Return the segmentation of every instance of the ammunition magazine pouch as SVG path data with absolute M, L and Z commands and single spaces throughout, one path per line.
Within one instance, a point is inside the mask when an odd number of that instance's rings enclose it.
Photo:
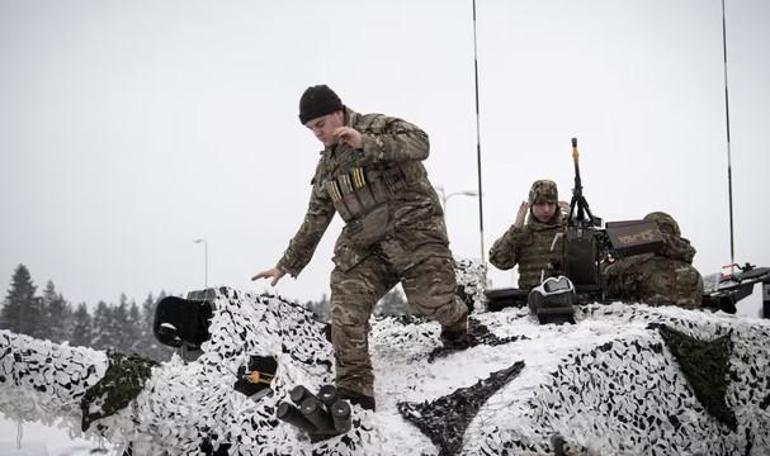
M 348 223 L 361 218 L 376 208 L 389 201 L 397 193 L 407 187 L 407 175 L 397 164 L 385 167 L 369 166 L 365 168 L 358 166 L 333 176 L 324 182 L 324 187 L 331 198 L 335 208 L 345 222 Z
M 354 247 L 365 248 L 383 239 L 387 234 L 391 227 L 388 202 L 399 192 L 408 187 L 408 176 L 397 163 L 382 167 L 371 166 L 367 167 L 354 167 L 347 171 L 334 176 L 324 182 L 324 187 L 331 198 L 335 208 L 345 222 L 347 231 Z
M 387 235 L 391 227 L 390 220 L 389 206 L 386 202 L 369 211 L 366 215 L 347 223 L 345 230 L 347 230 L 352 247 L 364 249 L 384 239 Z

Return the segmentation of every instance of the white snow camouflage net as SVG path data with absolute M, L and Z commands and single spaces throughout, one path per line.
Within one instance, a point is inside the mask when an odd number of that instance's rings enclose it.
M 523 360 L 523 370 L 483 403 L 464 435 L 461 455 L 552 454 L 551 436 L 558 432 L 566 442 L 567 454 L 770 454 L 770 322 L 698 311 L 621 304 L 584 306 L 576 313 L 577 325 L 539 325 L 523 308 L 494 313 L 475 313 L 473 317 L 499 338 L 516 337 L 513 342 L 493 346 L 482 344 L 428 363 L 428 356 L 438 345 L 439 324 L 412 319 L 383 318 L 373 322 L 370 344 L 376 378 L 377 413 L 354 407 L 352 431 L 313 445 L 295 428 L 274 418 L 276 406 L 299 383 L 312 391 L 333 380 L 332 349 L 324 334 L 325 325 L 314 320 L 308 310 L 275 295 L 245 293 L 224 287 L 216 290 L 214 319 L 201 358 L 186 364 L 178 357 L 155 368 L 142 393 L 127 408 L 96 422 L 85 436 L 102 436 L 115 443 L 133 442 L 140 454 L 198 454 L 204 438 L 216 447 L 223 442 L 230 443 L 229 454 L 258 455 L 438 454 L 441 450 L 398 413 L 397 404 L 431 402 Z M 60 345 L 0 330 L 0 410 L 8 418 L 49 423 L 61 417 L 75 436 L 80 431 L 80 397 L 105 374 L 108 362 L 105 354 L 90 349 Z M 733 345 L 725 400 L 738 422 L 734 432 L 705 411 L 657 329 L 647 327 L 649 323 L 659 323 L 706 341 L 729 333 Z M 254 401 L 233 389 L 237 367 L 247 364 L 250 355 L 273 356 L 279 361 L 271 395 Z

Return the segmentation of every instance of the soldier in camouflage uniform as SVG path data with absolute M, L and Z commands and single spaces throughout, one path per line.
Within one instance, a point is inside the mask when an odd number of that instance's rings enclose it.
M 359 114 L 344 106 L 338 96 L 325 85 L 309 87 L 300 99 L 300 119 L 325 146 L 312 179 L 310 202 L 303 222 L 276 267 L 255 275 L 252 279 L 271 278 L 273 286 L 286 272 L 295 278 L 307 264 L 336 212 L 347 222 L 335 244 L 331 281 L 332 342 L 335 354 L 336 382 L 340 395 L 367 408 L 374 409 L 372 365 L 368 351 L 369 318 L 377 301 L 400 281 L 410 306 L 442 324 L 442 339 L 445 344 L 467 345 L 467 308 L 455 294 L 455 273 L 441 206 L 422 162 L 429 156 L 429 141 L 426 133 L 408 122 L 380 114 Z
M 555 182 L 546 179 L 534 181 L 530 190 L 528 201 L 522 202 L 513 225 L 493 245 L 489 253 L 490 263 L 502 270 L 508 270 L 519 264 L 519 288 L 528 290 L 540 284 L 544 278 L 549 277 L 559 262 L 562 249 L 562 236 L 556 236 L 562 232 L 564 225 L 564 216 L 560 207 L 563 203 L 558 202 L 558 190 Z
M 687 239 L 682 237 L 678 224 L 671 216 L 663 212 L 652 212 L 643 219 L 656 222 L 664 239 L 664 245 L 658 252 L 632 256 L 617 260 L 604 270 L 609 290 L 617 290 L 624 300 L 637 300 L 652 305 L 672 305 L 688 308 L 697 308 L 701 306 L 704 287 L 702 277 L 691 264 L 696 251 Z

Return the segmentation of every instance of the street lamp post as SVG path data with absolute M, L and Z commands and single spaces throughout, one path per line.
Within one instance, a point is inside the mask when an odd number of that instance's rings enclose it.
M 442 207 L 444 211 L 445 221 L 447 217 L 447 203 L 450 198 L 454 196 L 476 196 L 479 194 L 474 191 L 466 191 L 454 192 L 447 194 L 442 186 L 436 186 L 435 188 L 438 192 L 442 203 Z
M 203 243 L 204 247 L 204 289 L 208 288 L 207 281 L 208 283 L 208 245 L 206 239 L 195 239 L 193 242 L 197 244 Z

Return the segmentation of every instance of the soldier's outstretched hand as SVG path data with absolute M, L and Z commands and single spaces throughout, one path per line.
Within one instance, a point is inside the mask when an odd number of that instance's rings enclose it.
M 522 201 L 522 202 L 518 210 L 514 224 L 515 227 L 519 228 L 523 227 L 525 220 L 529 210 L 529 205 L 527 201 Z
M 337 138 L 338 142 L 346 143 L 355 149 L 362 149 L 363 146 L 362 141 L 361 133 L 350 127 L 344 126 L 336 129 L 332 134 Z
M 279 281 L 287 272 L 277 266 L 273 268 L 260 272 L 252 276 L 251 280 L 253 281 L 264 278 L 271 278 L 272 280 L 270 284 L 271 286 L 275 286 Z

